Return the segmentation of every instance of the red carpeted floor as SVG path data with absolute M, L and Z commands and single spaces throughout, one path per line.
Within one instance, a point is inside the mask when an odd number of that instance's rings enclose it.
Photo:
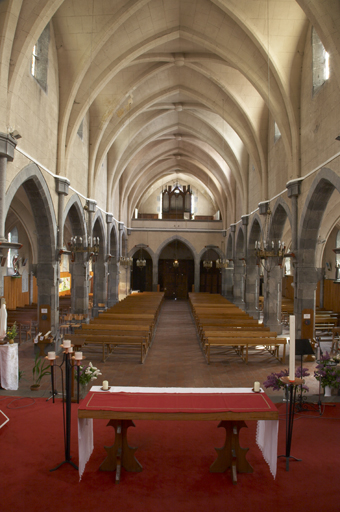
M 340 461 L 340 404 L 326 407 L 322 417 L 317 411 L 298 414 L 295 418 L 291 454 L 303 461 L 290 461 L 290 471 L 286 471 L 285 459 L 279 459 L 277 475 L 274 481 L 255 441 L 256 422 L 248 422 L 248 429 L 242 429 L 241 446 L 250 448 L 247 458 L 255 470 L 252 474 L 238 474 L 238 484 L 233 486 L 229 472 L 222 474 L 209 474 L 209 468 L 216 456 L 215 447 L 222 447 L 224 440 L 224 429 L 218 429 L 216 422 L 164 422 L 138 421 L 135 428 L 128 429 L 130 446 L 138 446 L 136 456 L 143 467 L 142 473 L 128 473 L 123 470 L 120 484 L 114 484 L 115 473 L 102 472 L 98 469 L 105 456 L 104 445 L 111 445 L 113 441 L 113 429 L 103 420 L 95 420 L 94 425 L 95 448 L 80 483 L 77 471 L 67 463 L 54 472 L 49 471 L 64 459 L 62 404 L 58 399 L 55 404 L 40 397 L 33 402 L 30 398 L 18 399 L 0 398 L 0 409 L 11 419 L 0 431 L 0 512 L 33 511 L 127 511 L 198 512 L 226 510 L 260 512 L 280 510 L 336 511 L 340 509 L 339 471 Z M 78 463 L 77 442 L 77 405 L 72 403 L 72 432 L 71 453 L 73 462 Z M 285 453 L 285 406 L 280 404 L 279 454 Z

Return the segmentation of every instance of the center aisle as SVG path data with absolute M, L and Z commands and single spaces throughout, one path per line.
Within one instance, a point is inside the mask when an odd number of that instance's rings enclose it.
M 197 339 L 196 330 L 192 318 L 188 301 L 174 301 L 165 300 L 163 303 L 156 330 L 152 346 L 144 365 L 150 371 L 149 378 L 152 385 L 170 387 L 176 386 L 183 387 L 193 387 L 208 386 L 206 379 L 202 379 L 202 370 L 207 366 L 202 352 Z

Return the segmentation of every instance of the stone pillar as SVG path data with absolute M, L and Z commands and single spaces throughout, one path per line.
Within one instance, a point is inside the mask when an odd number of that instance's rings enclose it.
M 63 250 L 64 234 L 64 225 L 63 220 L 64 206 L 64 202 L 65 196 L 67 196 L 69 192 L 69 188 L 70 182 L 65 178 L 56 176 L 55 181 L 56 191 L 58 195 L 58 215 L 57 238 L 57 253 L 56 258 L 58 262 L 56 272 L 57 270 L 57 282 L 59 285 L 60 279 L 60 260 L 59 255 L 61 250 Z M 56 298 L 56 307 L 59 312 L 59 292 Z
M 314 267 L 307 269 L 302 263 L 302 256 L 299 251 L 298 234 L 298 197 L 300 194 L 300 186 L 301 180 L 294 180 L 287 183 L 288 196 L 291 200 L 292 222 L 291 228 L 292 234 L 292 241 L 291 252 L 296 256 L 292 259 L 293 275 L 294 301 L 294 314 L 296 318 L 295 324 L 296 326 L 296 337 L 301 338 L 301 318 L 302 310 L 308 308 L 315 309 L 315 293 L 317 284 L 315 268 Z
M 90 284 L 89 267 L 86 254 L 82 253 L 74 253 L 74 262 L 70 262 L 71 282 L 71 309 L 73 314 L 79 314 L 88 315 Z
M 277 265 L 275 265 L 269 270 L 264 269 L 264 310 L 263 308 L 264 322 L 265 326 L 270 327 L 270 330 L 281 334 L 282 332 L 281 314 L 282 294 L 282 283 L 283 271 L 281 267 Z M 267 265 L 271 265 L 269 261 Z
M 5 224 L 6 216 L 5 207 L 6 185 L 7 161 L 12 162 L 14 158 L 14 150 L 17 144 L 15 139 L 10 134 L 0 133 L 0 242 L 7 242 L 5 234 Z M 6 265 L 0 267 L 0 296 L 3 296 L 4 290 L 3 279 L 7 272 Z M 2 248 L 0 251 L 0 260 L 2 264 L 3 258 L 7 258 L 8 248 Z
M 234 300 L 233 290 L 234 286 L 234 270 L 235 248 L 235 238 L 236 224 L 231 224 L 230 227 L 232 238 L 232 251 L 231 258 L 229 254 L 229 265 L 225 272 L 225 297 L 230 301 Z M 227 258 L 228 256 L 228 249 L 227 251 Z
M 115 305 L 118 301 L 118 270 L 117 253 L 116 249 L 115 254 L 111 254 L 111 235 L 113 219 L 113 215 L 109 213 L 106 215 L 107 229 L 107 273 L 108 271 L 107 280 L 107 307 L 109 308 Z
M 194 260 L 194 287 L 195 293 L 199 293 L 200 289 L 200 259 L 199 255 L 195 255 Z
M 246 271 L 246 251 L 247 243 L 246 239 L 247 235 L 248 216 L 242 216 L 243 233 L 244 237 L 242 252 L 241 254 L 236 254 L 236 248 L 235 246 L 234 269 L 234 304 L 238 306 L 240 309 L 245 310 L 246 303 L 245 305 Z
M 58 195 L 58 228 L 57 245 L 57 249 L 59 250 L 63 249 L 64 227 L 63 219 L 64 207 L 64 198 L 68 195 L 69 191 L 69 187 L 70 183 L 68 179 L 61 177 L 55 177 L 55 181 L 56 191 Z
M 157 262 L 154 256 L 152 259 L 152 289 L 155 293 L 157 291 L 158 287 L 159 272 L 158 271 L 158 259 Z
M 5 236 L 5 203 L 6 187 L 6 183 L 7 161 L 12 162 L 14 158 L 14 150 L 16 146 L 16 140 L 12 136 L 8 134 L 0 133 L 0 241 L 2 242 L 7 240 Z

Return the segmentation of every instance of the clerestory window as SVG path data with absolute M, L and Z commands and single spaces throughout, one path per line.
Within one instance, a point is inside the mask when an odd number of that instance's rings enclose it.
M 312 33 L 312 52 L 313 74 L 313 94 L 315 94 L 318 90 L 329 78 L 330 73 L 329 62 L 329 54 L 325 49 L 318 35 L 313 26 Z
M 48 54 L 50 38 L 50 25 L 48 24 L 45 28 L 35 45 L 33 46 L 31 64 L 31 74 L 39 84 L 44 91 L 47 92 L 47 83 L 48 61 Z

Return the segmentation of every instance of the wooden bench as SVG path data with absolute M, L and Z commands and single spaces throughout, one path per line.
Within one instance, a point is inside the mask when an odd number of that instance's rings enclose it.
M 238 355 L 243 359 L 246 364 L 248 363 L 248 352 L 249 346 L 263 346 L 268 352 L 282 363 L 285 361 L 287 338 L 279 338 L 249 337 L 245 338 L 239 337 L 230 338 L 226 337 L 210 337 L 205 339 L 205 352 L 208 364 L 210 363 L 211 348 L 222 347 L 233 347 Z M 283 353 L 280 359 L 279 351 L 281 346 L 283 346 Z
M 108 356 L 118 347 L 131 347 L 140 349 L 141 357 L 141 363 L 143 363 L 147 354 L 149 347 L 148 337 L 147 334 L 140 333 L 137 335 L 123 335 L 115 332 L 111 333 L 112 332 L 99 333 L 94 331 L 89 333 L 75 334 L 70 335 L 69 338 L 76 348 L 79 349 L 84 345 L 102 345 L 103 362 L 105 362 Z

